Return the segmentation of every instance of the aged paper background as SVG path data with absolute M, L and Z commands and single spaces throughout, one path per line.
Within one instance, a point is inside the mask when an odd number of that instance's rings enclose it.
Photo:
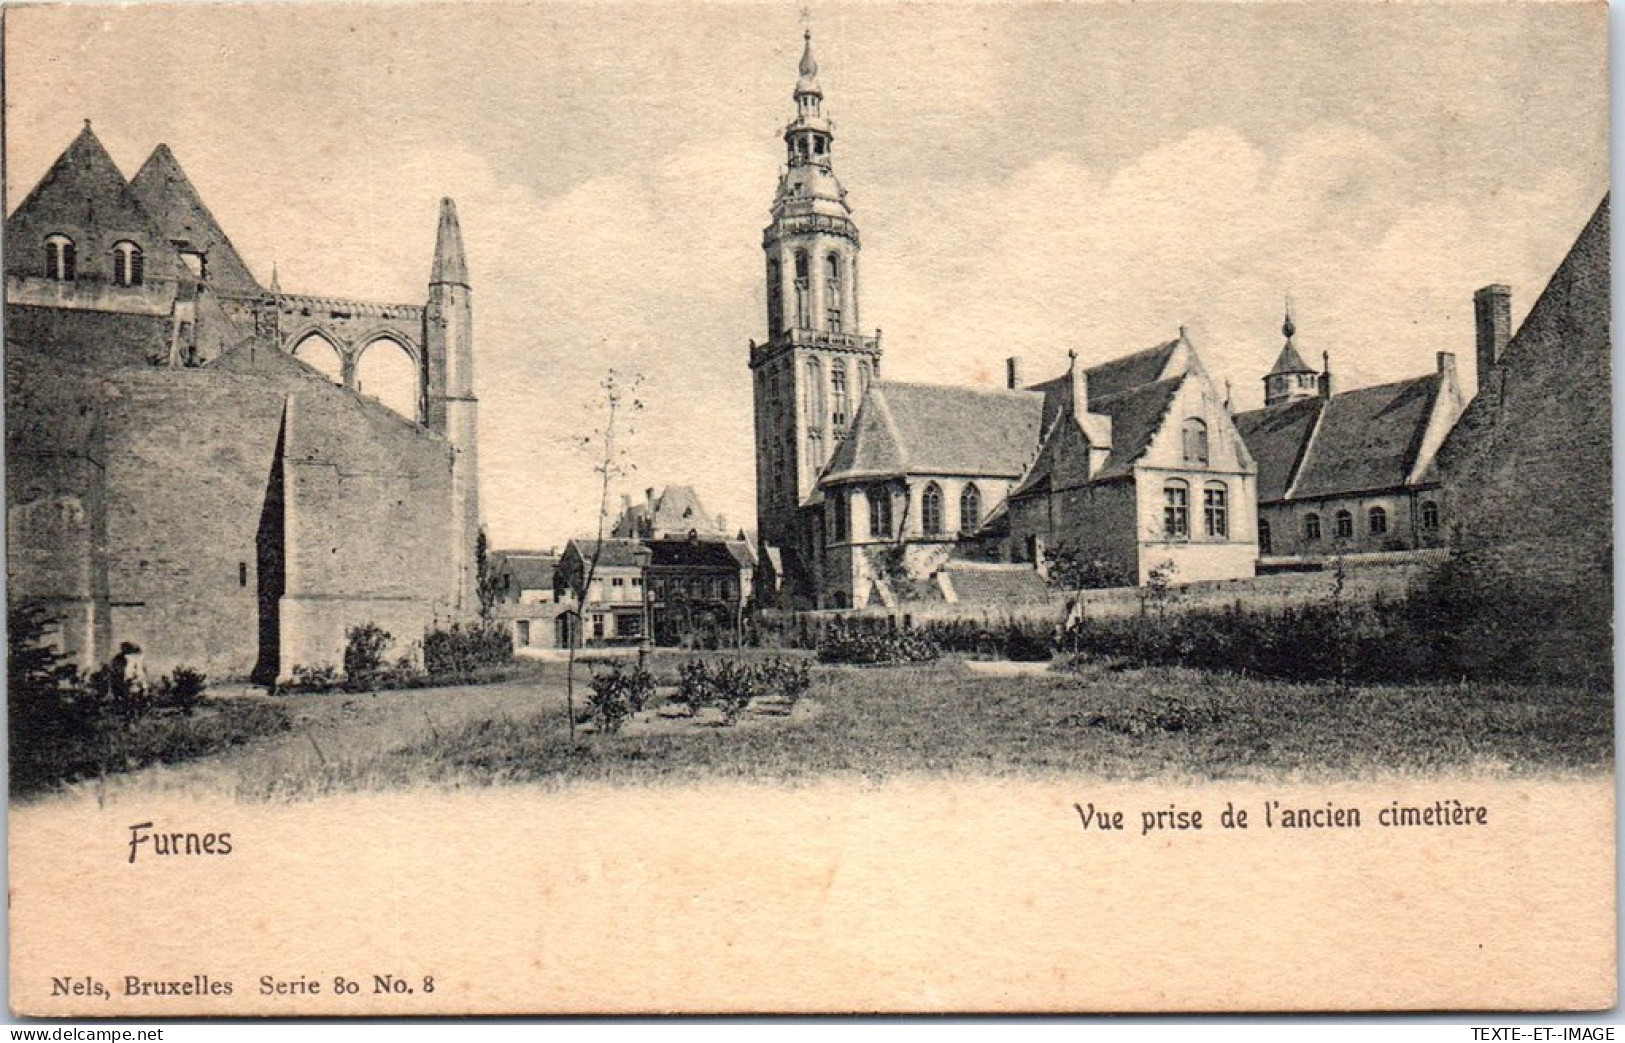
M 980 778 L 913 776 L 870 782 L 521 787 L 340 796 L 281 805 L 115 788 L 104 803 L 90 787 L 11 809 L 11 1006 L 21 1014 L 94 1016 L 414 1014 L 697 1011 L 1091 1011 L 1595 1009 L 1615 1002 L 1614 781 L 1612 775 L 1362 779 L 1358 781 L 1124 782 L 1080 777 Z M 1368 824 L 1358 831 L 1221 830 L 1215 820 L 1227 801 L 1254 808 L 1269 801 L 1365 808 Z M 128 826 L 143 820 L 180 830 L 230 831 L 237 845 L 230 859 L 127 863 Z M 6 28 L 8 61 L 69 62 L 95 20 L 65 24 L 10 8 Z M 52 996 L 52 978 L 94 978 L 117 986 L 127 977 L 229 981 L 231 995 L 205 998 Z M 1488 806 L 1489 825 L 1474 829 L 1379 829 L 1371 818 L 1392 800 L 1429 803 L 1443 798 Z M 173 97 L 178 118 L 226 118 L 186 95 L 196 86 L 172 77 L 131 99 L 129 134 L 166 135 L 157 110 Z M 38 98 L 8 110 L 7 138 L 43 140 L 36 152 L 54 153 L 81 115 L 70 92 L 47 126 Z M 1202 807 L 1211 823 L 1203 832 L 1141 837 L 1132 827 L 1139 810 Z M 223 54 L 245 72 L 230 89 L 241 103 L 302 72 Z M 1074 801 L 1129 811 L 1127 836 L 1091 835 L 1080 829 Z M 767 122 L 743 119 L 738 133 L 774 143 L 800 26 L 787 12 L 782 103 Z M 761 224 L 772 185 L 770 168 L 740 186 L 749 224 Z M 212 46 L 179 9 L 142 31 L 175 34 L 208 55 Z M 388 16 L 371 16 L 372 37 L 334 36 L 333 50 L 389 46 Z M 972 63 L 932 75 L 972 96 L 988 69 Z M 320 995 L 261 995 L 261 977 L 321 982 Z M 321 118 L 365 134 L 338 86 Z M 553 378 L 487 369 L 480 380 L 538 390 Z M 431 163 L 409 176 L 432 181 L 427 194 L 455 193 Z M 701 414 L 710 389 L 689 387 L 678 413 Z M 410 996 L 374 992 L 382 974 L 414 984 Z M 832 89 L 831 109 L 855 123 L 857 106 Z M 511 98 L 516 124 L 547 97 Z M 507 430 L 486 459 L 535 432 Z M 362 984 L 357 996 L 334 996 L 335 976 Z M 391 272 L 347 265 L 358 285 Z M 1382 373 L 1380 338 L 1360 366 Z M 720 31 L 698 6 L 695 33 Z M 319 79 L 333 63 L 313 59 L 304 71 Z M 964 117 L 997 120 L 996 103 Z M 11 182 L 8 209 L 29 186 Z M 584 115 L 580 148 L 597 132 Z M 615 8 L 628 23 L 648 12 Z

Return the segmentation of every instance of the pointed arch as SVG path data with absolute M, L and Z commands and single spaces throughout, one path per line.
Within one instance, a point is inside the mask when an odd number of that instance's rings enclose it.
M 357 353 L 356 368 L 356 390 L 375 399 L 402 416 L 417 422 L 422 421 L 421 408 L 422 390 L 420 373 L 413 354 L 408 347 L 393 336 L 380 335 L 366 342 Z
M 960 500 L 960 531 L 968 533 L 976 531 L 981 526 L 982 512 L 982 503 L 980 490 L 974 482 L 970 482 L 962 489 Z
M 290 354 L 340 386 L 344 383 L 344 364 L 342 348 L 328 336 L 320 331 L 312 330 L 296 341 Z
M 940 535 L 943 531 L 943 496 L 941 486 L 933 480 L 927 484 L 922 492 L 921 507 L 922 531 L 929 536 Z

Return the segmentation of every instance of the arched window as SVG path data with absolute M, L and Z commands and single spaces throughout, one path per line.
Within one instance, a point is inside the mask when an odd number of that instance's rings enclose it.
M 888 538 L 892 535 L 891 502 L 890 490 L 882 484 L 869 487 L 866 491 L 869 516 L 869 533 L 871 537 Z
M 859 387 L 858 391 L 860 398 L 866 391 L 872 376 L 872 370 L 870 361 L 866 359 L 859 361 L 858 365 L 859 383 Z
M 1348 510 L 1342 510 L 1337 512 L 1335 516 L 1336 536 L 1343 539 L 1352 538 L 1354 534 L 1352 515 Z
M 810 263 L 808 254 L 803 250 L 798 250 L 795 255 L 796 328 L 807 329 L 812 327 L 810 311 L 811 304 L 810 293 Z
M 128 287 L 142 285 L 144 278 L 144 259 L 142 249 L 132 241 L 122 241 L 115 244 L 112 251 L 113 271 L 113 281 L 117 285 Z
M 1384 508 L 1380 506 L 1372 506 L 1368 512 L 1368 524 L 1369 532 L 1373 535 L 1381 535 L 1386 533 L 1388 526 L 1387 514 Z
M 1260 518 L 1258 524 L 1258 541 L 1260 553 L 1265 555 L 1272 554 L 1272 540 L 1270 523 L 1266 519 Z
M 925 535 L 940 535 L 943 531 L 943 503 L 942 490 L 936 482 L 929 482 L 922 493 L 921 510 L 922 528 Z
M 784 494 L 785 476 L 785 453 L 783 443 L 781 442 L 774 446 L 772 462 L 772 478 L 770 492 L 773 499 L 777 500 L 782 498 Z
M 825 449 L 822 429 L 817 428 L 810 428 L 807 435 L 808 443 L 808 463 L 810 468 L 809 481 L 815 481 L 825 462 Z
M 54 234 L 45 239 L 45 277 L 52 280 L 63 281 L 73 281 L 76 276 L 76 254 L 74 241 L 64 235 Z
M 1433 501 L 1424 501 L 1421 507 L 1421 523 L 1424 530 L 1433 531 L 1438 529 L 1440 524 L 1440 517 L 1438 504 Z
M 1214 538 L 1226 538 L 1228 534 L 1228 517 L 1227 488 L 1221 483 L 1210 483 L 1204 490 L 1204 530 L 1207 537 Z
M 841 358 L 832 359 L 831 368 L 832 408 L 831 424 L 833 438 L 836 442 L 844 437 L 849 420 L 850 402 L 848 387 L 848 372 L 846 360 Z
M 1182 481 L 1175 480 L 1167 483 L 1164 489 L 1164 537 L 1172 539 L 1188 538 L 1190 533 L 1189 520 L 1189 487 Z
M 770 335 L 779 333 L 783 326 L 782 276 L 780 262 L 775 257 L 767 261 L 767 291 L 768 325 Z
M 805 376 L 805 384 L 803 391 L 804 422 L 810 430 L 822 430 L 826 419 L 823 366 L 821 360 L 815 356 L 806 359 L 804 370 Z
M 415 421 L 421 420 L 422 390 L 419 367 L 405 347 L 391 337 L 374 339 L 362 348 L 355 366 L 355 390 L 373 398 L 400 415 Z
M 827 329 L 833 333 L 840 333 L 842 329 L 842 319 L 841 264 L 840 257 L 834 253 L 829 253 L 826 259 L 826 297 Z
M 978 487 L 973 483 L 968 483 L 962 491 L 960 501 L 960 531 L 965 532 L 973 532 L 981 525 L 981 497 Z
M 1209 460 L 1209 448 L 1207 426 L 1200 418 L 1191 418 L 1186 420 L 1183 426 L 1183 455 L 1186 463 L 1206 464 Z

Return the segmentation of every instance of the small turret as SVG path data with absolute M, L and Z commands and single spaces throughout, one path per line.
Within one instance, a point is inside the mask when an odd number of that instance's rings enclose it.
M 448 535 L 458 549 L 457 610 L 469 619 L 478 610 L 476 552 L 480 518 L 477 477 L 477 400 L 474 393 L 473 368 L 471 290 L 455 203 L 449 197 L 441 200 L 437 238 L 424 315 L 423 354 L 425 403 L 423 412 L 428 428 L 444 435 L 453 449 L 452 474 L 453 514 Z
M 1273 367 L 1264 378 L 1266 407 L 1316 396 L 1320 391 L 1320 380 L 1314 370 L 1308 366 L 1295 346 L 1294 338 L 1297 331 L 1292 315 L 1290 298 L 1286 306 L 1284 320 L 1281 328 L 1285 341 Z

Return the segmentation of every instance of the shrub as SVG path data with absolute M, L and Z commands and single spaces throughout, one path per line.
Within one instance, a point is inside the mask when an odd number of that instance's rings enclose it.
M 506 628 L 499 623 L 482 622 L 465 626 L 455 622 L 450 628 L 427 631 L 423 641 L 424 667 L 430 676 L 437 679 L 468 679 L 483 669 L 499 666 L 510 662 L 513 657 L 512 641 Z
M 283 692 L 326 693 L 337 689 L 340 684 L 340 674 L 332 665 L 309 665 L 295 664 L 290 671 L 291 682 L 278 688 Z
M 811 665 L 806 659 L 792 659 L 773 657 L 760 664 L 759 669 L 762 686 L 768 694 L 776 694 L 783 697 L 793 705 L 806 695 L 811 687 Z
M 348 629 L 343 664 L 345 686 L 351 690 L 376 690 L 384 666 L 386 650 L 392 640 L 391 635 L 373 623 L 367 623 Z
M 712 704 L 714 693 L 710 671 L 703 659 L 696 658 L 680 664 L 678 692 L 674 700 L 685 705 L 690 716 L 695 715 L 702 707 Z
M 156 705 L 177 710 L 188 716 L 192 715 L 204 699 L 207 683 L 206 674 L 186 666 L 177 666 L 170 675 L 160 679 L 156 686 L 155 701 Z
M 616 662 L 609 670 L 594 674 L 589 683 L 592 694 L 588 700 L 586 709 L 590 719 L 596 723 L 600 731 L 609 734 L 618 732 L 630 716 L 643 710 L 654 689 L 653 677 L 645 670 L 639 667 L 629 671 Z
M 1024 625 L 1012 622 L 1006 627 L 1002 643 L 1002 652 L 1006 659 L 1021 662 L 1041 662 L 1050 660 L 1054 654 L 1052 630 L 1046 626 Z
M 835 620 L 819 643 L 817 654 L 820 662 L 868 665 L 932 661 L 942 654 L 937 645 L 921 633 L 906 629 L 899 630 L 878 626 L 867 626 L 857 621 Z

